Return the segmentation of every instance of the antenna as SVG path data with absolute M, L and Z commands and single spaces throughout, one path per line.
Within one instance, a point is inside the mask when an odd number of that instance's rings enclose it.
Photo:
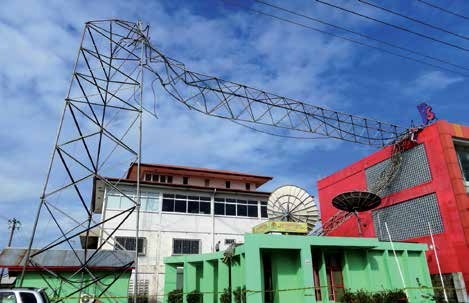
M 280 187 L 273 191 L 269 197 L 267 204 L 267 209 L 269 221 L 285 221 L 289 222 L 306 223 L 308 231 L 312 230 L 315 225 L 319 220 L 319 212 L 312 196 L 311 196 L 303 189 L 299 187 L 290 185 L 286 185 Z

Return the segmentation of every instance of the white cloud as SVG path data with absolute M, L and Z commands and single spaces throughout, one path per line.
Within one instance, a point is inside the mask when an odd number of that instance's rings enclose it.
M 368 111 L 360 107 L 360 94 L 372 95 L 374 91 L 363 86 L 358 93 L 352 89 L 353 77 L 343 76 L 357 71 L 354 62 L 372 60 L 373 66 L 384 64 L 382 56 L 338 39 L 325 36 L 295 26 L 218 3 L 208 11 L 200 11 L 200 2 L 148 1 L 144 2 L 120 1 L 11 1 L 6 0 L 0 12 L 0 67 L 0 183 L 0 213 L 10 217 L 32 215 L 14 207 L 15 203 L 26 205 L 35 204 L 40 193 L 65 96 L 67 91 L 84 21 L 114 17 L 134 21 L 139 19 L 151 23 L 150 36 L 154 45 L 168 55 L 185 63 L 191 70 L 219 77 L 281 95 L 346 112 L 353 107 L 353 111 L 365 116 Z M 284 139 L 256 133 L 223 120 L 211 118 L 188 110 L 167 97 L 160 88 L 157 95 L 159 120 L 145 118 L 143 161 L 150 162 L 212 167 L 275 176 L 271 188 L 284 183 L 297 184 L 314 194 L 316 178 L 322 176 L 321 167 L 339 165 L 342 159 L 338 157 L 330 159 L 328 153 L 342 147 L 342 142 L 327 140 L 304 140 Z M 441 73 L 410 69 L 405 72 L 409 77 L 420 74 L 405 93 L 444 91 L 463 79 Z M 363 30 L 374 29 L 373 25 L 322 5 L 296 2 L 291 4 L 291 8 L 312 15 L 327 17 L 331 21 Z M 119 177 L 128 166 L 127 158 L 114 164 L 112 173 Z M 368 77 L 380 83 L 380 75 L 364 71 L 361 79 Z M 359 8 L 368 14 L 374 13 L 370 9 L 353 3 L 353 8 Z M 145 99 L 151 101 L 151 93 Z
M 443 90 L 454 84 L 464 81 L 464 78 L 457 76 L 450 76 L 440 71 L 432 71 L 419 75 L 414 81 L 407 89 L 410 92 L 417 92 L 425 94 L 431 94 L 437 91 Z

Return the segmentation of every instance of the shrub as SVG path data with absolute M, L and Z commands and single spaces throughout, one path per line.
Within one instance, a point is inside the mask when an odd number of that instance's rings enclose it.
M 387 303 L 404 302 L 408 302 L 408 300 L 405 292 L 401 289 L 395 289 L 393 290 L 389 290 L 384 292 L 384 299 L 383 303 Z
M 203 298 L 202 293 L 197 290 L 190 291 L 187 295 L 186 299 L 187 303 L 201 303 L 203 302 Z
M 181 289 L 176 289 L 174 290 L 169 292 L 168 295 L 168 303 L 183 303 L 183 290 Z
M 346 303 L 398 303 L 403 302 L 401 303 L 408 302 L 407 297 L 405 293 L 402 289 L 398 289 L 385 291 L 381 291 L 372 293 L 362 289 L 355 291 L 345 290 L 343 300 Z
M 230 292 L 226 287 L 223 292 L 220 296 L 220 302 L 223 303 L 231 303 L 231 294 Z
M 239 287 L 238 287 L 233 291 L 234 299 L 235 303 L 246 303 L 246 288 L 244 285 L 243 288 Z

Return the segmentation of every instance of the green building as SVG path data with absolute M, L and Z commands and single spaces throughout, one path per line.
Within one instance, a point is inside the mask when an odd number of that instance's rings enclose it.
M 429 298 L 433 294 L 429 272 L 425 256 L 426 244 L 398 243 L 381 242 L 374 238 L 324 237 L 281 235 L 246 234 L 244 243 L 236 247 L 230 259 L 224 260 L 224 252 L 194 255 L 174 256 L 165 258 L 165 302 L 168 302 L 168 293 L 176 289 L 183 289 L 185 303 L 187 294 L 195 289 L 203 293 L 203 303 L 220 302 L 220 296 L 225 289 L 237 290 L 245 288 L 247 303 L 260 303 L 341 302 L 345 289 L 376 291 L 398 289 L 404 289 L 410 302 L 432 302 Z
M 20 283 L 20 276 L 22 272 L 27 249 L 7 248 L 0 252 L 0 267 L 7 268 L 12 284 L 3 287 L 25 287 L 44 288 L 52 302 L 75 303 L 91 302 L 95 299 L 102 303 L 128 303 L 129 280 L 132 272 L 133 260 L 133 254 L 125 251 L 99 250 L 101 251 L 88 250 L 88 256 L 95 255 L 89 262 L 87 271 L 76 272 L 83 266 L 84 251 L 78 250 L 49 250 L 32 259 L 42 266 L 27 266 L 22 286 Z M 37 250 L 31 250 L 32 255 Z

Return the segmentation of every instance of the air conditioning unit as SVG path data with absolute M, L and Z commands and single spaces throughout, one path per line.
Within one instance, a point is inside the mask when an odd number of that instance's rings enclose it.
M 93 303 L 95 298 L 93 298 L 95 297 L 89 294 L 83 293 L 82 295 L 81 293 L 80 299 L 80 303 Z

